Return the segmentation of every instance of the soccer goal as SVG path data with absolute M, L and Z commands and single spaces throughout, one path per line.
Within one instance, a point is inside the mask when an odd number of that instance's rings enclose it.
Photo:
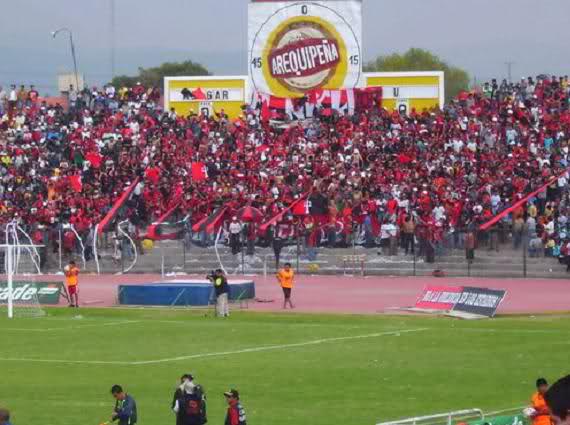
M 9 243 L 0 245 L 0 268 L 2 273 L 0 277 L 0 315 L 10 318 L 19 317 L 41 317 L 45 315 L 45 311 L 42 307 L 41 299 L 46 297 L 50 299 L 59 296 L 61 289 L 59 285 L 54 283 L 38 283 L 39 269 L 39 260 L 37 256 L 38 249 L 42 246 Z

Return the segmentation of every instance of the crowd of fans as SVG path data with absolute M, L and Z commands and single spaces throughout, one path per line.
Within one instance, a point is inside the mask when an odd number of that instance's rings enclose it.
M 485 242 L 493 250 L 512 236 L 512 244 L 518 248 L 527 234 L 532 255 L 566 256 L 570 245 L 568 182 L 570 127 L 570 83 L 567 77 L 538 76 L 513 83 L 492 81 L 471 92 L 463 92 L 441 110 L 412 111 L 406 116 L 384 109 L 381 104 L 348 116 L 336 112 L 278 128 L 260 119 L 260 108 L 244 106 L 242 117 L 231 121 L 222 110 L 210 117 L 193 115 L 187 117 L 161 109 L 159 89 L 137 86 L 117 89 L 109 85 L 78 92 L 71 86 L 68 107 L 47 105 L 33 88 L 0 88 L 0 223 L 17 219 L 29 229 L 35 241 L 53 245 L 59 225 L 70 222 L 88 244 L 94 228 L 128 187 L 140 177 L 132 198 L 120 214 L 131 223 L 133 236 L 141 238 L 148 224 L 177 204 L 196 223 L 222 205 L 233 211 L 245 205 L 255 206 L 269 219 L 304 194 L 310 193 L 309 216 L 285 216 L 272 235 L 286 238 L 300 231 L 308 246 L 347 246 L 358 240 L 368 246 L 383 245 L 385 254 L 412 253 L 418 246 L 425 254 L 442 246 Z M 504 218 L 487 233 L 477 233 L 478 226 L 556 176 L 560 176 L 552 186 Z M 207 170 L 207 178 L 192 179 L 192 163 L 203 163 Z M 63 245 L 72 250 L 75 236 L 69 232 Z M 266 240 L 268 236 L 248 232 L 248 238 Z M 474 233 L 474 241 L 465 236 Z

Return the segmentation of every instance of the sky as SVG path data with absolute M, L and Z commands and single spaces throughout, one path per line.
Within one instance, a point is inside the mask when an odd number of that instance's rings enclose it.
M 449 63 L 466 69 L 475 81 L 506 77 L 507 73 L 506 61 L 514 62 L 512 69 L 513 78 L 545 73 L 570 75 L 570 0 L 363 0 L 363 49 L 365 62 L 377 56 L 419 47 L 433 51 Z M 244 75 L 247 71 L 247 0 L 114 0 L 116 28 L 116 74 L 135 74 L 138 67 L 154 66 L 166 61 L 194 60 L 204 64 L 212 73 L 220 75 Z M 110 0 L 0 0 L 0 84 L 36 84 L 42 94 L 56 92 L 56 74 L 73 70 L 68 40 L 63 33 L 53 40 L 49 32 L 63 26 L 73 30 L 79 69 L 90 86 L 108 81 L 111 75 Z

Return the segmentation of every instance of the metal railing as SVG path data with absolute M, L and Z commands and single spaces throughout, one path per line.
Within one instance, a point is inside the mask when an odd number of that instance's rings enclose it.
M 453 425 L 453 419 L 456 418 L 474 417 L 479 416 L 481 420 L 485 418 L 484 414 L 482 410 L 477 408 L 471 409 L 461 410 L 438 414 L 408 418 L 400 420 L 385 422 L 378 423 L 377 425 L 403 425 L 407 424 L 416 425 L 421 422 L 423 424 L 428 421 L 433 421 L 439 419 L 446 419 L 446 425 Z

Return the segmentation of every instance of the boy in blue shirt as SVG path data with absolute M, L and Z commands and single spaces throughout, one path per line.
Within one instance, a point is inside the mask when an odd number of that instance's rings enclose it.
M 111 394 L 116 401 L 115 407 L 111 419 L 113 422 L 117 421 L 119 425 L 135 425 L 137 422 L 137 408 L 135 400 L 128 394 L 124 392 L 120 385 L 114 385 L 111 390 Z

